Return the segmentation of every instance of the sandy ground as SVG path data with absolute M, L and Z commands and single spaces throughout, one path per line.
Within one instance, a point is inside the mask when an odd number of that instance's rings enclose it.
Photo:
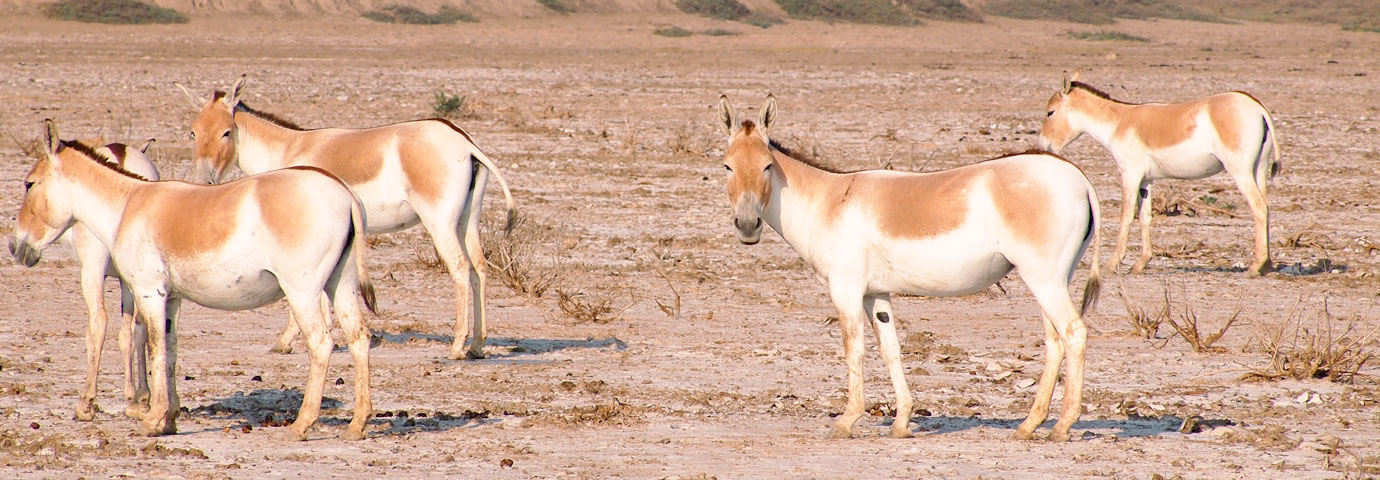
M 99 402 L 106 411 L 90 423 L 70 419 L 82 380 L 84 312 L 77 292 L 76 265 L 55 247 L 35 269 L 0 259 L 0 476 L 11 478 L 279 478 L 283 477 L 534 478 L 1335 478 L 1375 472 L 1380 459 L 1380 420 L 1374 379 L 1243 381 L 1242 374 L 1269 363 L 1260 338 L 1274 325 L 1303 325 L 1309 333 L 1375 330 L 1377 198 L 1370 175 L 1377 159 L 1380 35 L 1317 26 L 1123 21 L 1115 28 L 1152 39 L 1145 44 L 1067 39 L 1071 25 L 996 19 L 977 25 L 936 22 L 910 29 L 797 22 L 768 29 L 671 15 L 500 20 L 444 27 L 389 26 L 352 18 L 281 21 L 250 17 L 196 18 L 188 25 L 139 27 L 81 25 L 20 17 L 0 18 L 1 234 L 10 234 L 29 165 L 19 146 L 36 138 L 41 118 L 56 118 L 66 138 L 159 139 L 154 155 L 166 178 L 186 175 L 191 112 L 173 81 L 206 95 L 248 73 L 247 103 L 310 127 L 366 126 L 428 116 L 437 90 L 466 96 L 474 114 L 460 121 L 501 166 L 529 223 L 519 231 L 535 270 L 559 277 L 538 299 L 492 282 L 489 357 L 475 362 L 446 360 L 454 309 L 453 290 L 420 229 L 375 237 L 367 254 L 384 311 L 369 320 L 381 343 L 372 350 L 375 417 L 363 442 L 336 439 L 349 414 L 350 385 L 328 382 L 326 416 L 307 443 L 288 443 L 274 423 L 293 416 L 306 372 L 305 354 L 265 354 L 287 314 L 281 303 L 245 313 L 183 308 L 178 379 L 184 407 L 179 435 L 146 439 L 124 415 L 115 341 L 105 347 Z M 1154 238 L 1160 253 L 1145 274 L 1109 276 L 1090 343 L 1084 415 L 1068 444 L 1009 439 L 1029 404 L 1044 355 L 1035 303 L 1016 275 L 985 292 L 961 298 L 899 298 L 896 307 L 917 407 L 915 439 L 884 438 L 893 394 L 869 337 L 868 400 L 873 407 L 850 440 L 824 440 L 829 421 L 842 410 L 845 373 L 840 336 L 827 295 L 793 251 L 771 232 L 759 246 L 739 246 L 729 224 L 720 163 L 724 141 L 715 120 L 717 96 L 727 92 L 749 116 L 769 91 L 780 100 L 776 138 L 846 168 L 944 169 L 1033 146 L 1043 107 L 1064 69 L 1082 69 L 1084 79 L 1127 101 L 1175 101 L 1228 90 L 1248 90 L 1273 110 L 1284 154 L 1284 171 L 1270 187 L 1274 259 L 1295 273 L 1248 279 L 1236 266 L 1250 260 L 1250 219 L 1228 177 L 1159 184 L 1158 191 L 1198 211 L 1157 218 Z M 1153 340 L 1134 334 L 1128 311 L 1160 312 L 1168 296 L 1173 318 L 1195 315 L 1206 332 L 1216 331 L 1239 308 L 1238 322 L 1217 343 L 1221 351 L 1197 353 L 1165 324 Z M 1102 197 L 1104 258 L 1110 251 L 1120 202 L 1115 169 L 1103 148 L 1084 138 L 1064 153 L 1086 170 Z M 560 313 L 556 288 L 622 312 L 603 323 L 578 321 Z M 665 25 L 740 31 L 737 36 L 665 38 L 651 32 Z M 1200 433 L 1179 433 L 1182 420 L 1196 415 L 1210 422 Z M 336 353 L 330 379 L 351 376 L 347 354 Z M 117 303 L 115 282 L 107 282 L 108 304 Z

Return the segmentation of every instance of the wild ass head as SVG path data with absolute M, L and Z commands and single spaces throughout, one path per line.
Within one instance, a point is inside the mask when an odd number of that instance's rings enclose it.
M 205 184 L 218 183 L 230 165 L 234 164 L 237 158 L 236 139 L 238 134 L 234 120 L 234 114 L 240 102 L 240 94 L 247 77 L 243 75 L 232 86 L 228 93 L 219 91 L 215 92 L 214 97 L 208 100 L 194 95 L 180 84 L 176 84 L 199 113 L 192 123 L 192 135 L 195 145 L 195 161 L 191 182 Z
M 730 203 L 734 209 L 734 224 L 742 243 L 751 245 L 759 242 L 763 224 L 761 215 L 772 195 L 771 171 L 775 165 L 768 135 L 774 121 L 776 104 L 774 97 L 769 94 L 761 110 L 759 121 L 743 120 L 739 121 L 726 95 L 720 97 L 720 109 L 721 119 L 728 135 L 729 145 L 724 156 L 724 164 L 728 177 L 727 187 Z
M 63 142 L 59 140 L 56 126 L 52 120 L 45 118 L 42 135 L 44 149 L 34 166 L 24 179 L 24 196 L 9 249 L 15 260 L 30 268 L 40 260 L 40 251 L 67 231 L 75 221 L 70 204 L 70 195 L 66 194 L 65 180 L 59 172 L 62 161 L 76 161 L 75 155 L 83 155 L 90 151 L 89 147 L 78 142 Z
M 1069 72 L 1064 72 L 1061 89 L 1050 98 L 1047 104 L 1046 115 L 1038 141 L 1039 148 L 1046 151 L 1057 153 L 1078 138 L 1084 132 L 1074 124 L 1072 118 L 1074 114 L 1070 96 L 1074 87 L 1074 82 L 1078 81 L 1080 73 L 1076 71 L 1070 76 Z

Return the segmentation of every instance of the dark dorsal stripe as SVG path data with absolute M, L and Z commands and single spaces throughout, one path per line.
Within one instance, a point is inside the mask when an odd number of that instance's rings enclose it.
M 466 138 L 470 143 L 478 148 L 472 137 L 463 129 L 447 119 L 437 117 L 429 119 L 430 120 L 442 123 L 452 129 Z
M 132 172 L 127 171 L 115 162 L 103 160 L 104 156 L 94 151 L 91 147 L 76 141 L 60 141 L 59 145 L 58 154 L 64 149 L 70 148 L 77 151 L 91 161 L 104 167 L 128 177 L 143 181 L 149 180 Z
M 241 100 L 236 106 L 236 110 L 245 112 L 275 125 L 292 130 L 299 131 L 306 130 L 294 122 L 287 120 L 270 113 L 256 110 L 247 105 Z

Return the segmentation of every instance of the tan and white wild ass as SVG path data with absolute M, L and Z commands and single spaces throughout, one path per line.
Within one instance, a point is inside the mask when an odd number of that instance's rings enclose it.
M 1138 206 L 1142 239 L 1141 254 L 1130 272 L 1139 273 L 1153 256 L 1150 239 L 1152 182 L 1159 179 L 1201 179 L 1227 170 L 1250 208 L 1254 223 L 1254 259 L 1247 269 L 1249 274 L 1260 275 L 1271 270 L 1269 247 L 1267 184 L 1278 168 L 1280 155 L 1276 132 L 1269 111 L 1255 98 L 1244 92 L 1228 92 L 1184 103 L 1129 104 L 1111 99 L 1106 93 L 1080 81 L 1076 71 L 1071 77 L 1065 72 L 1062 88 L 1050 98 L 1039 141 L 1040 147 L 1056 153 L 1085 133 L 1109 150 L 1120 172 L 1122 193 L 1121 221 L 1115 250 L 1107 266 L 1114 270 L 1124 257 L 1130 228 Z
M 45 121 L 43 155 L 24 179 L 25 195 L 10 248 L 14 257 L 29 265 L 37 259 L 39 251 L 75 224 L 83 224 L 105 247 L 133 296 L 136 314 L 145 320 L 151 352 L 151 395 L 148 411 L 142 413 L 141 429 L 148 435 L 175 434 L 179 405 L 175 379 L 177 316 L 183 299 L 220 310 L 241 310 L 259 307 L 285 297 L 305 337 L 311 364 L 301 409 L 288 434 L 300 441 L 318 418 L 332 343 L 328 313 L 333 307 L 351 353 L 355 370 L 355 413 L 342 438 L 361 438 L 371 411 L 368 374 L 370 335 L 360 315 L 356 296 L 363 293 L 367 307 L 374 309 L 373 290 L 365 269 L 364 216 L 358 200 L 341 180 L 315 167 L 293 167 L 215 186 L 195 185 L 177 181 L 149 182 L 102 160 L 81 143 L 60 141 L 52 121 Z
M 371 234 L 403 230 L 420 222 L 431 237 L 437 253 L 455 282 L 457 313 L 450 358 L 482 358 L 486 335 L 485 288 L 487 267 L 479 233 L 482 203 L 490 171 L 502 186 L 511 225 L 514 212 L 511 194 L 498 169 L 466 132 L 445 119 L 418 120 L 365 129 L 330 128 L 307 130 L 245 106 L 240 95 L 246 79 L 242 75 L 227 92 L 218 92 L 209 100 L 192 95 L 185 87 L 178 86 L 199 112 L 192 125 L 196 153 L 194 181 L 215 184 L 232 164 L 250 175 L 294 165 L 319 167 L 347 181 L 364 203 Z M 295 332 L 290 322 L 273 351 L 288 352 Z M 468 302 L 473 304 L 473 319 L 466 309 Z M 466 336 L 470 347 L 465 350 Z
M 87 367 L 85 383 L 75 413 L 76 420 L 91 421 L 98 408 L 95 403 L 99 365 L 105 340 L 108 315 L 105 308 L 103 283 L 106 277 L 116 278 L 120 285 L 121 297 L 121 319 L 118 336 L 125 376 L 124 396 L 127 401 L 126 415 L 134 416 L 139 410 L 139 405 L 146 407 L 149 393 L 146 378 L 146 338 L 143 325 L 133 317 L 134 304 L 130 291 L 119 278 L 105 246 L 83 225 L 77 224 L 55 242 L 68 248 L 78 262 L 81 292 L 88 311 L 86 338 Z M 135 149 L 120 143 L 103 144 L 101 139 L 83 140 L 103 160 L 111 162 L 129 172 L 151 181 L 160 180 L 160 174 L 146 154 L 154 140 L 149 139 Z M 20 260 L 28 266 L 39 259 L 35 256 Z
M 880 170 L 835 174 L 790 156 L 768 137 L 775 118 L 775 99 L 769 95 L 758 122 L 737 119 L 726 96 L 720 98 L 721 118 L 730 138 L 724 158 L 734 225 L 743 244 L 757 244 L 765 222 L 802 256 L 827 288 L 840 317 L 848 375 L 848 401 L 830 436 L 848 437 L 864 410 L 864 380 L 862 367 L 864 324 L 872 323 L 896 394 L 896 417 L 889 434 L 894 437 L 908 437 L 913 402 L 900 361 L 900 352 L 891 304 L 891 293 L 937 296 L 965 295 L 988 288 L 1014 268 L 1031 290 L 1042 310 L 1047 358 L 1030 414 L 1014 434 L 1027 440 L 1047 416 L 1061 361 L 1068 359 L 1062 412 L 1049 438 L 1063 441 L 1080 414 L 1087 330 L 1081 315 L 1094 303 L 1101 287 L 1096 258 L 1098 205 L 1095 191 L 1079 169 L 1056 155 L 1041 153 L 1018 154 L 937 173 L 908 173 Z M 1091 273 L 1079 308 L 1070 301 L 1068 285 L 1088 245 L 1094 245 Z

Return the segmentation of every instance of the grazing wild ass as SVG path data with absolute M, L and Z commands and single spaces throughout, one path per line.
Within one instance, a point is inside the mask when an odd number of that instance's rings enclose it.
M 437 252 L 455 283 L 457 312 L 450 358 L 482 358 L 486 332 L 484 299 L 487 268 L 479 232 L 482 203 L 490 171 L 499 182 L 506 200 L 509 228 L 514 217 L 513 199 L 498 169 L 466 132 L 445 119 L 418 120 L 365 129 L 332 128 L 304 130 L 271 115 L 255 111 L 240 101 L 245 78 L 241 76 L 227 93 L 217 91 L 210 100 L 193 96 L 184 86 L 178 86 L 199 113 L 192 125 L 196 153 L 194 181 L 215 184 L 232 163 L 249 175 L 294 165 L 319 167 L 348 182 L 365 205 L 370 233 L 388 233 L 408 228 L 420 222 L 431 237 Z M 290 323 L 272 351 L 289 352 L 295 330 Z M 473 319 L 466 311 L 473 290 Z M 466 336 L 470 347 L 465 350 Z
M 1226 170 L 1232 177 L 1251 210 L 1254 223 L 1254 259 L 1246 271 L 1250 274 L 1260 275 L 1271 271 L 1269 248 L 1267 185 L 1278 169 L 1280 155 L 1276 133 L 1270 113 L 1257 99 L 1244 92 L 1228 92 L 1184 103 L 1128 104 L 1111 99 L 1106 93 L 1079 81 L 1079 72 L 1069 76 L 1066 71 L 1061 89 L 1050 98 L 1039 140 L 1040 148 L 1057 153 L 1085 133 L 1109 150 L 1121 174 L 1122 211 L 1116 247 L 1107 267 L 1114 270 L 1124 257 L 1130 227 L 1138 206 L 1142 239 L 1141 254 L 1130 272 L 1139 273 L 1153 257 L 1150 239 L 1151 217 L 1151 183 L 1159 179 L 1201 179 Z
M 847 407 L 834 425 L 830 436 L 849 437 L 854 423 L 864 413 L 863 340 L 865 323 L 872 324 L 897 397 L 892 437 L 908 437 L 913 401 L 902 368 L 890 294 L 901 293 L 928 296 L 957 296 L 985 290 L 1015 268 L 1040 304 L 1046 340 L 1046 362 L 1029 415 L 1014 436 L 1027 440 L 1046 418 L 1061 361 L 1068 357 L 1062 413 L 1049 438 L 1063 441 L 1080 413 L 1087 329 L 1081 316 L 1096 300 L 1101 285 L 1096 259 L 1098 204 L 1095 192 L 1080 170 L 1060 157 L 1045 153 L 1017 154 L 937 173 L 906 173 L 890 171 L 831 172 L 791 156 L 768 137 L 775 118 L 775 99 L 769 95 L 758 122 L 737 119 L 726 95 L 720 98 L 721 118 L 730 139 L 724 159 L 735 228 L 742 244 L 757 244 L 764 224 L 769 225 L 804 258 L 827 288 L 840 317 L 848 375 Z M 1079 308 L 1070 301 L 1068 284 L 1088 245 L 1094 245 L 1091 273 Z
M 77 224 L 55 241 L 68 248 L 78 262 L 81 292 L 88 311 L 88 320 L 86 333 L 87 367 L 85 383 L 75 413 L 75 420 L 90 421 L 98 409 L 95 403 L 100 359 L 105 340 L 108 315 L 104 305 L 103 283 L 106 277 L 116 278 L 119 282 L 121 294 L 121 319 L 118 341 L 122 355 L 125 378 L 124 396 L 127 401 L 126 414 L 132 416 L 139 411 L 138 405 L 147 406 L 149 392 L 146 380 L 146 341 L 144 332 L 136 330 L 134 326 L 144 327 L 133 316 L 134 303 L 129 290 L 119 278 L 105 246 L 83 225 Z M 111 162 L 129 172 L 151 181 L 160 180 L 160 174 L 145 153 L 155 140 L 149 139 L 135 149 L 119 143 L 103 144 L 101 138 L 81 141 L 94 150 L 100 160 Z M 36 262 L 38 257 L 25 259 L 26 264 L 30 261 Z
M 328 316 L 333 306 L 355 364 L 355 413 L 342 438 L 361 438 L 371 410 L 368 374 L 370 336 L 359 311 L 356 296 L 362 293 L 367 307 L 374 309 L 373 289 L 365 269 L 364 214 L 358 201 L 343 181 L 315 167 L 293 167 L 215 186 L 194 185 L 182 182 L 149 182 L 101 159 L 81 143 L 60 141 L 54 124 L 47 119 L 44 131 L 45 153 L 24 179 L 25 195 L 10 248 L 15 258 L 29 266 L 37 261 L 39 250 L 79 222 L 105 247 L 134 299 L 135 313 L 145 320 L 151 353 L 151 399 L 140 424 L 145 435 L 175 434 L 179 405 L 175 379 L 177 316 L 183 299 L 220 310 L 241 310 L 259 307 L 285 297 L 305 337 L 311 363 L 302 406 L 288 434 L 299 441 L 318 418 L 332 343 Z

